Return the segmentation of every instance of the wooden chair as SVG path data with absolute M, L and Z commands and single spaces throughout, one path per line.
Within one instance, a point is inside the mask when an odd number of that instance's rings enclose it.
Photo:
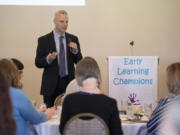
M 91 113 L 81 113 L 79 114 L 78 114 L 74 116 L 69 120 L 67 122 L 64 128 L 63 133 L 62 135 L 109 135 L 109 129 L 107 125 L 106 124 L 103 119 L 96 115 Z
M 57 110 L 57 106 L 58 106 L 62 104 L 62 97 L 63 97 L 65 93 L 60 94 L 55 100 L 54 102 L 54 106 Z

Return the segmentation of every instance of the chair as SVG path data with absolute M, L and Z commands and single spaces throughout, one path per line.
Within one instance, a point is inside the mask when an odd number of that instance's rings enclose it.
M 141 126 L 138 131 L 137 134 L 138 135 L 148 135 L 148 134 L 146 126 Z
M 62 97 L 63 97 L 65 93 L 60 94 L 56 99 L 55 98 L 54 105 L 57 110 L 57 106 L 62 104 Z
M 77 83 L 76 79 L 74 79 L 67 85 L 65 94 L 62 99 L 62 103 L 64 101 L 65 97 L 69 94 L 80 91 L 81 89 L 81 88 Z
M 78 114 L 74 116 L 69 120 L 67 122 L 65 125 L 63 132 L 63 134 L 61 135 L 109 135 L 109 129 L 107 125 L 106 124 L 103 119 L 96 115 L 91 113 L 82 113 Z

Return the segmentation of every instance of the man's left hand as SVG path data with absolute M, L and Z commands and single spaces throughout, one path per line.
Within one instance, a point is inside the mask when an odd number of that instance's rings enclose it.
M 77 44 L 74 42 L 70 42 L 69 45 L 70 48 L 77 50 L 78 48 L 77 49 Z

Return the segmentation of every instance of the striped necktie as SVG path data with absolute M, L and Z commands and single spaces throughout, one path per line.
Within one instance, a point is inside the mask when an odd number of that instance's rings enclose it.
M 59 55 L 59 73 L 60 77 L 65 77 L 66 75 L 66 71 L 65 58 L 65 52 L 63 40 L 64 37 L 62 36 L 61 35 L 59 39 L 60 43 L 60 47 L 58 48 L 60 48 Z

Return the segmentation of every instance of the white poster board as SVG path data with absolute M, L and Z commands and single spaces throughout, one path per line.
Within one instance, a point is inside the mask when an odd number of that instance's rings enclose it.
M 109 96 L 110 96 L 116 99 L 118 103 L 123 100 L 125 101 L 129 100 L 132 104 L 136 105 L 153 104 L 156 102 L 157 98 L 157 75 L 158 57 L 156 56 L 109 56 Z

